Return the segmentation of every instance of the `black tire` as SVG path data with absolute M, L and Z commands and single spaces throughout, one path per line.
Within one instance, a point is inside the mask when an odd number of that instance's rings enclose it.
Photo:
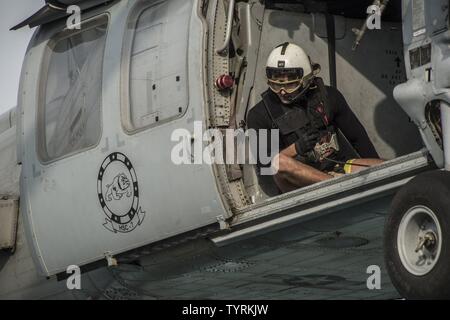
M 419 175 L 402 188 L 394 198 L 386 221 L 384 233 L 384 253 L 386 266 L 391 280 L 393 284 L 402 296 L 402 298 L 411 299 L 450 299 L 450 173 L 443 171 L 433 171 Z M 397 242 L 398 230 L 403 217 L 409 209 L 418 205 L 425 206 L 432 210 L 439 222 L 442 232 L 441 251 L 438 259 L 432 270 L 428 273 L 422 276 L 417 276 L 411 273 L 404 267 L 400 257 Z

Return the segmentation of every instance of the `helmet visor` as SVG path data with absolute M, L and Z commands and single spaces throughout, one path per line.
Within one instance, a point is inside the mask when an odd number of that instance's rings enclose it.
M 290 81 L 302 79 L 304 75 L 304 69 L 302 68 L 281 68 L 267 67 L 266 70 L 266 75 L 268 79 L 273 80 L 281 80 Z

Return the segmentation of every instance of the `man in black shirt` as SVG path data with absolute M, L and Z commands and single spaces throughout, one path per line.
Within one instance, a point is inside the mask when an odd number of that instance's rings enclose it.
M 280 151 L 267 166 L 272 166 L 277 173 L 273 178 L 277 186 L 283 193 L 318 182 L 330 179 L 340 174 L 357 172 L 365 168 L 382 163 L 364 128 L 351 110 L 341 93 L 337 89 L 323 85 L 322 79 L 316 77 L 320 69 L 319 65 L 312 65 L 309 58 L 301 48 L 292 43 L 285 43 L 275 48 L 269 57 L 266 70 L 269 88 L 262 96 L 263 100 L 250 110 L 247 119 L 248 129 L 255 129 L 260 140 L 259 129 L 279 129 L 280 135 L 279 147 Z M 258 158 L 258 166 L 260 170 L 264 166 Z M 272 145 L 267 141 L 268 148 Z M 269 149 L 266 154 L 271 154 Z

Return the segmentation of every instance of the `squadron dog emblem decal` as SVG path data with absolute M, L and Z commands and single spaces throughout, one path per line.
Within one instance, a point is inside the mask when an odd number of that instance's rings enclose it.
M 124 154 L 116 152 L 109 155 L 103 162 L 99 171 L 97 184 L 98 198 L 106 218 L 104 225 L 105 228 L 115 233 L 119 232 L 126 233 L 133 231 L 137 226 L 141 225 L 145 217 L 145 213 L 139 205 L 139 188 L 136 173 L 130 160 Z

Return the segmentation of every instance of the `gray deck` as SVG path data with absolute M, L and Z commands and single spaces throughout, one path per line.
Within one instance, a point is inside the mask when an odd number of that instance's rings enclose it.
M 311 222 L 298 225 L 221 248 L 208 247 L 204 244 L 194 244 L 173 254 L 170 258 L 161 256 L 142 260 L 143 267 L 127 266 L 109 272 L 110 276 L 115 278 L 97 298 L 132 299 L 305 299 L 395 299 L 400 298 L 390 282 L 383 263 L 382 236 L 384 221 L 389 197 L 366 204 L 362 213 L 361 207 L 335 213 Z M 378 265 L 381 269 L 381 290 L 369 290 L 366 285 L 368 275 L 365 270 L 371 265 Z
M 382 234 L 386 211 L 391 199 L 387 197 L 352 208 L 335 212 L 317 219 L 222 247 L 217 247 L 209 240 L 194 241 L 178 247 L 165 249 L 141 259 L 141 267 L 133 265 L 122 265 L 113 269 L 102 268 L 82 276 L 82 291 L 67 291 L 64 283 L 38 277 L 29 256 L 15 255 L 11 259 L 27 259 L 18 264 L 12 262 L 4 267 L 16 265 L 17 269 L 7 273 L 14 276 L 1 280 L 2 286 L 18 282 L 17 290 L 0 290 L 0 299 L 188 299 L 235 299 L 239 300 L 284 299 L 393 299 L 400 298 L 390 282 L 383 263 Z M 378 265 L 381 269 L 381 290 L 368 290 L 366 284 L 367 277 L 366 270 L 369 265 Z M 26 248 L 25 239 L 19 238 L 19 246 Z M 24 274 L 31 277 L 28 286 L 24 280 Z

